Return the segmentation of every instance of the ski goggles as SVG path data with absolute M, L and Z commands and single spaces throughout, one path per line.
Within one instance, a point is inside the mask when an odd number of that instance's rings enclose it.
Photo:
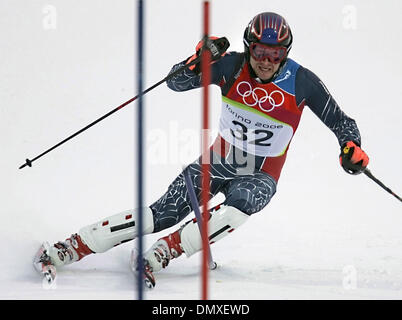
M 287 53 L 287 48 L 285 47 L 277 47 L 269 46 L 258 43 L 251 43 L 250 48 L 250 53 L 253 58 L 258 61 L 262 61 L 266 59 L 267 59 L 272 63 L 276 64 L 279 63 L 286 57 Z

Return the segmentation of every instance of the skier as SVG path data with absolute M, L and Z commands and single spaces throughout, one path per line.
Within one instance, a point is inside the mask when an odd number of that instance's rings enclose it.
M 210 210 L 208 225 L 210 243 L 215 242 L 224 237 L 248 220 L 249 216 L 262 210 L 275 194 L 277 185 L 290 143 L 297 129 L 304 107 L 308 106 L 319 119 L 335 134 L 341 148 L 340 164 L 349 174 L 359 174 L 367 167 L 369 158 L 361 148 L 361 137 L 356 123 L 342 111 L 321 80 L 312 72 L 288 57 L 292 46 L 293 35 L 285 18 L 275 13 L 265 12 L 255 16 L 246 27 L 243 38 L 244 52 L 222 52 L 220 58 L 211 64 L 211 83 L 220 86 L 222 94 L 222 107 L 218 136 L 209 151 L 211 181 L 209 193 L 211 198 L 220 192 L 225 195 L 225 202 Z M 137 235 L 136 210 L 132 209 L 116 214 L 84 227 L 64 241 L 51 245 L 44 243 L 34 259 L 36 267 L 51 280 L 55 277 L 55 268 L 75 262 L 92 253 L 102 253 L 121 243 L 134 239 Z M 170 261 L 184 254 L 189 257 L 201 249 L 201 235 L 194 218 L 181 226 L 173 233 L 161 238 L 144 253 L 144 274 L 151 287 L 155 285 L 154 273 L 166 267 Z M 156 233 L 179 223 L 193 210 L 182 172 L 169 186 L 167 192 L 158 200 L 143 210 L 144 218 L 144 234 Z M 195 64 L 166 82 L 173 91 L 184 91 L 201 87 L 200 64 Z M 191 178 L 198 199 L 201 193 L 201 157 L 186 168 Z M 196 53 L 173 67 L 171 73 L 196 59 L 204 45 L 210 48 L 222 46 L 222 39 L 210 38 L 205 45 L 201 40 L 196 48 Z

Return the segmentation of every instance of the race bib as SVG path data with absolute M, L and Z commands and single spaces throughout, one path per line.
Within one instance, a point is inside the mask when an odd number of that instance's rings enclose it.
M 224 140 L 238 148 L 249 153 L 259 156 L 268 157 L 276 157 L 284 154 L 290 142 L 293 135 L 293 129 L 290 125 L 275 119 L 260 111 L 224 97 L 223 96 L 222 108 L 219 129 L 220 134 Z

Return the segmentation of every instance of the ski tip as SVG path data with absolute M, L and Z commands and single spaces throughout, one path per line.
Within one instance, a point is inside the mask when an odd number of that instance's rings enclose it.
M 55 277 L 56 273 L 54 272 L 45 272 L 44 275 L 44 277 L 48 285 L 50 285 L 55 281 Z
M 155 285 L 155 282 L 152 281 L 147 278 L 145 278 L 144 281 L 144 285 L 147 289 L 151 290 L 154 289 Z
M 41 274 L 43 278 L 43 284 L 45 284 L 49 285 L 53 284 L 56 278 L 56 268 L 52 263 L 51 265 L 50 257 L 46 254 L 49 249 L 49 243 L 45 242 L 44 241 L 35 255 L 33 261 L 34 268 L 35 268 L 37 272 Z

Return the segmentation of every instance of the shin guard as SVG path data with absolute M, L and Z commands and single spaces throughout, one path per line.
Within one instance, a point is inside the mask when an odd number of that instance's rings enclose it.
M 93 252 L 98 253 L 104 252 L 119 244 L 133 239 L 138 236 L 137 217 L 137 210 L 128 210 L 106 218 L 96 223 L 86 226 L 79 230 L 79 236 Z M 153 232 L 154 226 L 152 209 L 148 208 L 144 208 L 143 213 L 144 224 L 143 234 L 148 234 Z

